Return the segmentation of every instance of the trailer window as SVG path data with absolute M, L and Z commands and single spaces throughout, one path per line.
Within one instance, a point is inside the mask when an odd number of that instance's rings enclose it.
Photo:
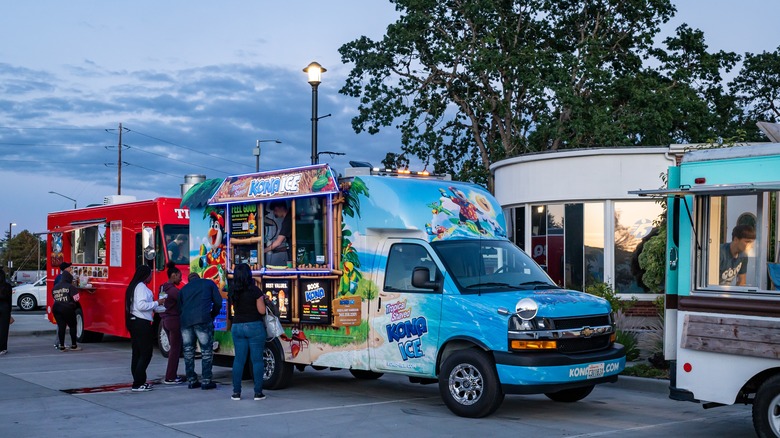
M 295 200 L 295 231 L 294 235 L 295 243 L 295 263 L 300 268 L 323 268 L 329 263 L 328 257 L 329 251 L 327 245 L 328 221 L 326 216 L 327 208 L 327 200 L 323 197 L 312 197 Z
M 769 233 L 769 197 L 766 192 L 755 195 L 725 196 L 703 196 L 696 199 L 700 204 L 697 209 L 701 249 L 701 253 L 697 260 L 697 278 L 699 288 L 754 291 L 769 289 L 767 270 L 767 245 Z
M 72 242 L 71 249 L 73 263 L 80 264 L 105 264 L 106 260 L 105 253 L 105 236 L 106 224 L 97 225 L 83 228 L 72 231 L 71 242 Z

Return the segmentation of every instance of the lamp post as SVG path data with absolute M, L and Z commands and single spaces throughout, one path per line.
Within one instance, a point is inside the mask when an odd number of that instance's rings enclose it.
M 256 144 L 256 148 L 253 149 L 253 154 L 256 158 L 256 172 L 259 172 L 260 150 L 260 143 L 267 142 L 273 142 L 279 144 L 283 143 L 279 140 L 277 139 L 273 139 L 271 140 L 257 140 Z
M 10 223 L 9 226 L 9 236 L 8 238 L 9 242 L 12 236 L 12 227 L 18 225 L 15 223 Z
M 76 199 L 71 198 L 60 193 L 53 191 L 49 191 L 48 193 L 57 195 L 65 198 L 70 200 L 74 202 L 74 209 L 77 209 L 77 203 Z
M 302 71 L 308 74 L 308 82 L 312 87 L 312 143 L 311 164 L 318 164 L 317 143 L 317 126 L 318 118 L 317 113 L 318 109 L 317 90 L 318 85 L 321 83 L 321 74 L 328 71 L 316 62 L 312 62 Z

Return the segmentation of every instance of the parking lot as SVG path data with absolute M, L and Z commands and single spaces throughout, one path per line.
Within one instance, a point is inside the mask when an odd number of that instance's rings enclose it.
M 481 419 L 466 419 L 453 416 L 440 399 L 437 386 L 412 384 L 404 377 L 386 375 L 375 381 L 356 380 L 346 371 L 296 371 L 292 387 L 279 391 L 267 391 L 268 399 L 231 401 L 230 369 L 215 367 L 215 379 L 221 385 L 214 391 L 189 390 L 185 385 L 155 385 L 154 392 L 130 393 L 130 346 L 127 340 L 110 337 L 100 344 L 83 344 L 83 351 L 60 353 L 53 348 L 54 332 L 41 311 L 13 314 L 18 323 L 13 325 L 8 355 L 0 357 L 0 421 L 3 436 L 215 436 L 367 436 L 515 436 L 520 435 L 554 437 L 671 437 L 754 436 L 749 406 L 737 406 L 703 410 L 698 404 L 669 401 L 664 383 L 624 377 L 619 383 L 599 386 L 586 400 L 571 404 L 553 402 L 543 396 L 509 396 L 494 415 Z M 164 374 L 165 360 L 156 353 L 149 368 L 149 378 L 159 380 Z M 244 394 L 251 394 L 251 382 L 244 381 Z

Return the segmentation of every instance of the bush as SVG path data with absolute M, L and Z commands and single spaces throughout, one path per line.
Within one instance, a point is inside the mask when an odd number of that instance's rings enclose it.
M 634 361 L 638 359 L 640 355 L 640 351 L 638 347 L 637 339 L 635 334 L 625 331 L 619 330 L 619 328 L 616 332 L 616 342 L 620 343 L 625 347 L 626 357 L 626 361 L 629 362 Z
M 589 284 L 585 289 L 586 293 L 606 299 L 610 304 L 613 312 L 621 312 L 631 307 L 636 301 L 635 297 L 628 301 L 621 300 L 617 295 L 617 294 L 608 283 L 604 282 Z

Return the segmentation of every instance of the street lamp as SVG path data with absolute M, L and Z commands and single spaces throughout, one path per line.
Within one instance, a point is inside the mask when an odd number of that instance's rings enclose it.
M 18 225 L 15 223 L 10 223 L 9 226 L 9 242 L 12 236 L 12 227 Z
M 257 140 L 256 146 L 257 147 L 253 149 L 253 154 L 256 158 L 256 172 L 259 172 L 260 150 L 260 143 L 267 142 L 274 142 L 278 144 L 279 144 L 283 143 L 281 141 L 277 139 L 272 139 L 274 140 Z
M 60 193 L 53 191 L 49 191 L 48 193 L 57 195 L 73 201 L 74 203 L 74 209 L 77 209 L 77 203 L 76 199 L 71 198 Z
M 316 62 L 312 62 L 302 71 L 308 74 L 308 82 L 312 87 L 312 143 L 311 164 L 318 164 L 317 143 L 317 124 L 318 118 L 317 113 L 318 109 L 317 90 L 318 85 L 321 83 L 321 74 L 328 71 Z

